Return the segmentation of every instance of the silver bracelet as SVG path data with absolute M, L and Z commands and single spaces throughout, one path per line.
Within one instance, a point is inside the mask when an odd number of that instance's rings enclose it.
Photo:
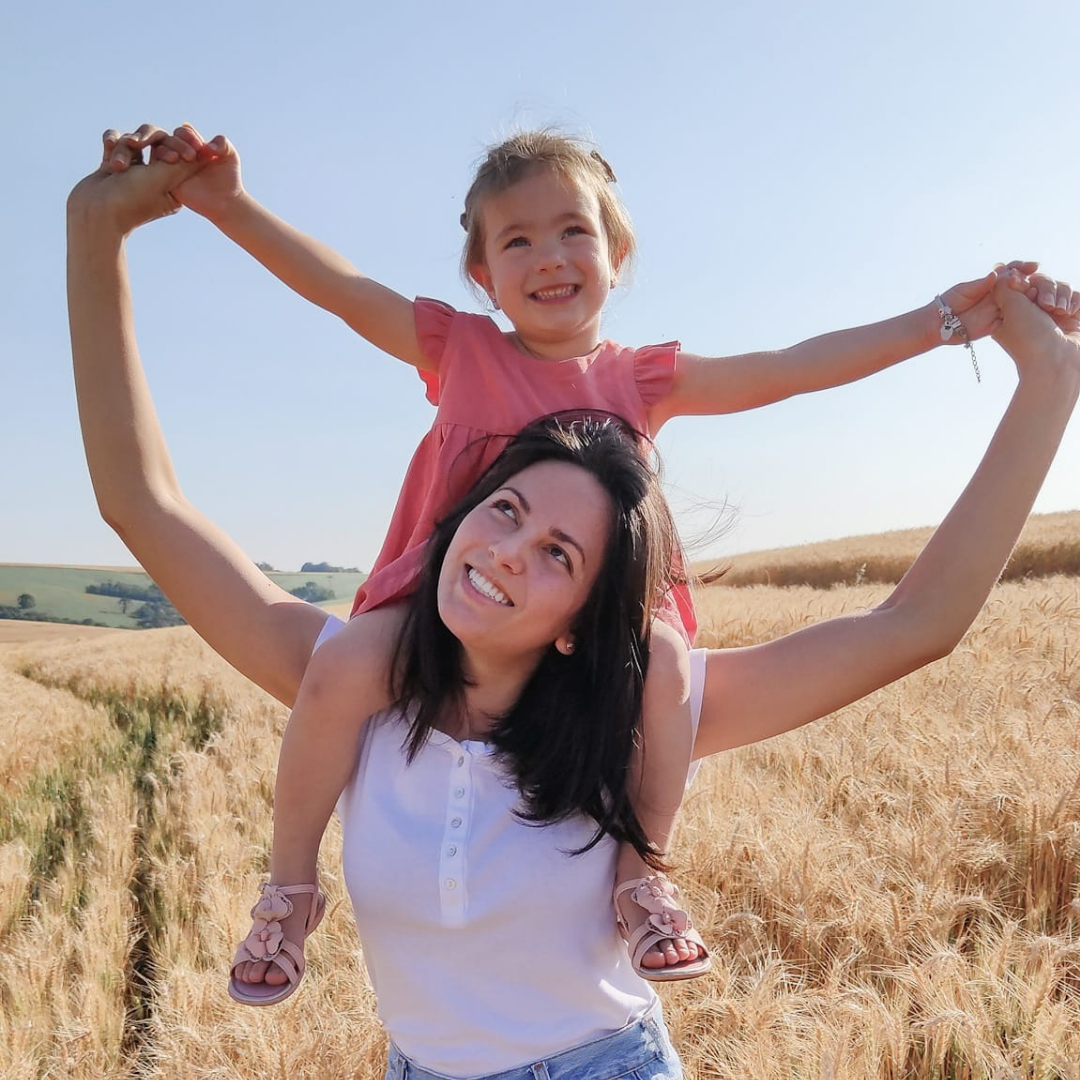
M 955 333 L 959 335 L 970 355 L 977 381 L 981 383 L 981 376 L 973 345 L 960 319 L 943 299 L 941 295 L 936 295 L 934 299 L 941 320 L 940 337 L 942 341 L 949 341 Z

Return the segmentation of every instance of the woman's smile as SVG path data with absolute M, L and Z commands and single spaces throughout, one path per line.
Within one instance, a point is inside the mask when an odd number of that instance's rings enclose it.
M 551 460 L 527 467 L 467 514 L 458 527 L 444 558 L 438 593 L 439 613 L 445 625 L 466 645 L 529 657 L 548 647 L 569 630 L 589 594 L 603 560 L 610 526 L 611 505 L 609 496 L 594 477 L 576 465 Z
M 470 566 L 467 569 L 467 578 L 476 591 L 498 604 L 503 606 L 514 607 L 513 603 L 501 589 L 474 567 Z

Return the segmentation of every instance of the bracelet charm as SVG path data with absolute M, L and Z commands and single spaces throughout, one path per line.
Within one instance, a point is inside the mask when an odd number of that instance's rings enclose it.
M 970 340 L 961 320 L 943 299 L 941 295 L 937 295 L 934 299 L 941 320 L 940 337 L 942 341 L 950 341 L 955 334 L 959 336 L 970 355 L 977 381 L 981 383 L 981 375 L 972 342 Z

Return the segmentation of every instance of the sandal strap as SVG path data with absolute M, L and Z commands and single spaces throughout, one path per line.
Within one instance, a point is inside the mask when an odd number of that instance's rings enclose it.
M 682 935 L 674 935 L 657 932 L 646 923 L 634 932 L 627 944 L 632 966 L 638 971 L 641 967 L 641 962 L 647 952 L 657 943 L 677 936 L 696 945 L 699 950 L 699 957 L 695 960 L 688 963 L 692 965 L 703 964 L 709 957 L 709 952 L 697 931 L 692 928 Z M 680 965 L 675 965 L 669 968 L 648 969 L 662 974 L 665 970 L 672 972 L 678 972 Z
M 621 929 L 626 932 L 628 928 L 619 908 L 618 900 L 629 892 L 633 903 L 650 914 L 645 924 L 650 925 L 665 937 L 682 937 L 693 925 L 689 913 L 675 902 L 679 892 L 678 887 L 661 875 L 651 875 L 645 878 L 631 879 L 617 886 L 614 893 L 617 920 Z
M 315 884 L 281 885 L 263 883 L 260 898 L 251 910 L 252 926 L 237 950 L 232 966 L 249 961 L 278 963 L 292 980 L 297 964 L 288 960 L 289 955 L 299 964 L 298 978 L 302 975 L 304 963 L 302 950 L 284 936 L 280 920 L 292 914 L 295 908 L 289 896 L 311 894 L 310 907 L 304 922 L 303 934 L 305 939 L 319 923 L 325 909 L 325 900 Z

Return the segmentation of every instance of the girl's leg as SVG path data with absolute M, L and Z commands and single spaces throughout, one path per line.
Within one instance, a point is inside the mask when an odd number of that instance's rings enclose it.
M 693 745 L 689 706 L 689 649 L 679 633 L 659 619 L 654 619 L 648 672 L 644 690 L 641 745 L 635 759 L 630 798 L 645 833 L 663 857 L 668 852 L 691 761 Z M 658 942 L 642 958 L 642 967 L 660 969 L 697 960 L 701 954 L 698 945 L 679 936 Z M 628 843 L 619 848 L 616 883 L 649 876 L 654 873 Z M 624 895 L 619 901 L 620 912 L 631 932 L 643 923 L 648 913 Z
M 314 654 L 304 678 L 281 744 L 274 799 L 274 831 L 271 854 L 270 883 L 284 885 L 317 882 L 317 853 L 329 818 L 355 767 L 360 735 L 365 719 L 389 704 L 388 672 L 404 609 L 395 606 L 356 616 Z M 277 963 L 250 961 L 237 967 L 234 976 L 240 982 L 263 982 L 278 987 L 288 979 Z M 302 948 L 308 903 L 295 903 L 293 913 L 280 921 L 284 938 Z

